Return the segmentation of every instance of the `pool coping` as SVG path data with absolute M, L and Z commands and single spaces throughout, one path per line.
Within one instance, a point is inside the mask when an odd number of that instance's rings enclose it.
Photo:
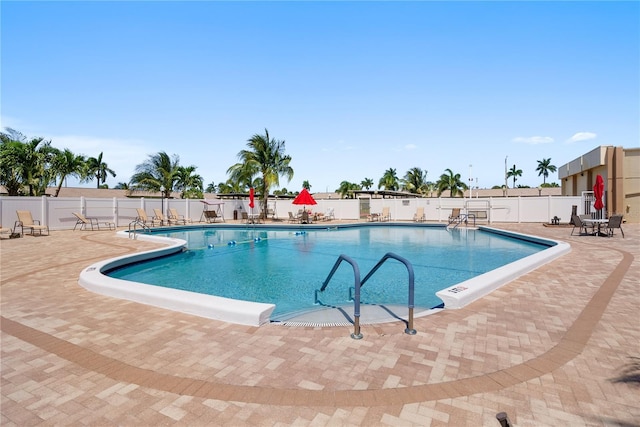
M 252 302 L 151 285 L 109 277 L 104 272 L 124 265 L 174 254 L 185 250 L 187 242 L 181 239 L 157 236 L 138 232 L 135 237 L 142 240 L 166 244 L 162 248 L 111 258 L 94 263 L 82 270 L 79 276 L 78 283 L 86 289 L 99 294 L 211 319 L 249 326 L 259 326 L 270 322 L 271 314 L 275 308 L 275 304 Z M 551 245 L 549 248 L 483 274 L 436 292 L 436 296 L 443 300 L 445 310 L 461 308 L 521 276 L 571 251 L 570 245 L 565 242 L 483 226 L 476 227 L 485 231 Z M 354 224 L 336 225 L 330 228 L 348 228 L 381 225 L 375 224 Z M 116 233 L 121 238 L 131 238 L 129 231 L 121 230 Z M 193 227 L 165 227 L 157 231 L 166 231 L 178 229 L 193 229 Z M 421 224 L 402 224 L 386 223 L 382 225 L 405 226 L 426 226 Z M 288 228 L 297 229 L 297 226 L 283 224 L 276 228 Z M 324 228 L 310 226 L 302 228 Z M 217 228 L 214 226 L 202 228 Z M 274 228 L 263 226 L 259 228 Z

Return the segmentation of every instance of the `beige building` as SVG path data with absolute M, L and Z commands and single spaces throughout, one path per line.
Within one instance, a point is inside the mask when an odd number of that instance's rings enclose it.
M 605 198 L 604 202 L 607 216 L 614 214 L 623 214 L 626 222 L 633 223 L 640 223 L 640 148 L 628 148 L 609 146 L 600 146 L 570 162 L 558 168 L 558 176 L 561 182 L 562 196 L 583 196 L 587 201 L 591 196 L 597 175 L 601 175 L 605 183 Z

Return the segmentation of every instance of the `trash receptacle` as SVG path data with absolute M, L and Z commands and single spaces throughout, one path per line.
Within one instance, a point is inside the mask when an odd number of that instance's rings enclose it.
M 238 219 L 238 212 L 239 211 L 235 210 L 233 212 L 233 219 L 236 220 Z

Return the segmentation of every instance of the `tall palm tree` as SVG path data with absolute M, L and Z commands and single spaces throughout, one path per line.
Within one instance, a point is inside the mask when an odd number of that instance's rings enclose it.
M 551 162 L 551 158 L 545 159 L 544 157 L 542 160 L 538 160 L 538 165 L 536 169 L 539 173 L 538 172 L 538 176 L 542 175 L 543 177 L 543 184 L 546 184 L 546 179 L 549 175 L 550 172 L 553 173 L 557 171 L 557 167 L 555 165 L 551 165 L 550 162 Z
M 369 178 L 364 178 L 366 179 L 362 180 L 360 184 L 362 188 L 368 190 L 374 185 L 374 181 L 373 180 Z
M 304 182 L 303 180 L 302 187 L 308 190 L 309 191 L 311 190 L 311 186 L 308 180 L 305 180 Z
M 404 189 L 410 193 L 419 194 L 426 194 L 426 187 L 425 189 L 427 172 L 418 167 L 414 167 L 407 171 L 402 181 Z
M 55 154 L 52 160 L 52 172 L 59 180 L 54 197 L 58 197 L 60 191 L 64 181 L 69 176 L 74 176 L 80 178 L 82 178 L 86 165 L 86 160 L 84 156 L 74 154 L 71 150 L 67 149 L 61 150 L 53 149 Z
M 228 173 L 237 180 L 248 181 L 249 186 L 253 184 L 253 178 L 257 176 L 262 179 L 258 191 L 262 198 L 262 208 L 266 218 L 267 203 L 270 189 L 275 186 L 279 186 L 279 179 L 281 175 L 286 176 L 289 182 L 293 177 L 294 172 L 290 165 L 291 157 L 285 154 L 285 141 L 275 140 L 270 137 L 267 128 L 264 135 L 255 134 L 247 141 L 247 149 L 241 150 L 238 154 L 238 158 L 242 161 L 228 168 Z
M 149 158 L 141 164 L 137 165 L 135 169 L 136 173 L 131 177 L 130 184 L 135 189 L 150 191 L 160 191 L 164 188 L 163 197 L 169 198 L 178 179 L 179 158 L 176 154 L 171 157 L 165 152 L 160 152 L 149 156 Z
M 457 195 L 464 196 L 464 191 L 468 188 L 466 184 L 462 182 L 460 174 L 455 174 L 449 169 L 445 169 L 445 173 L 440 176 L 440 178 L 436 184 L 438 191 L 438 198 L 444 191 L 449 190 L 450 192 L 450 197 L 456 197 Z
M 103 160 L 103 152 L 101 152 L 97 158 L 89 157 L 86 161 L 86 169 L 85 174 L 86 176 L 85 180 L 89 181 L 96 177 L 96 188 L 100 188 L 100 185 L 105 183 L 107 178 L 107 173 L 114 177 L 116 176 L 116 172 L 109 168 L 107 164 Z
M 203 179 L 199 174 L 195 174 L 196 167 L 192 165 L 187 167 L 179 166 L 177 169 L 177 178 L 176 180 L 175 189 L 181 192 L 181 198 L 184 198 L 188 196 L 191 198 L 197 198 L 191 196 L 198 196 L 202 195 L 203 185 Z
M 391 168 L 386 170 L 383 175 L 379 181 L 378 185 L 378 189 L 383 188 L 389 191 L 394 191 L 398 190 L 399 186 L 399 180 L 396 174 L 396 169 Z
M 27 184 L 29 196 L 36 196 L 43 195 L 46 188 L 51 181 L 49 173 L 47 171 L 48 165 L 48 161 L 51 157 L 51 150 L 50 141 L 46 141 L 42 138 L 34 138 L 24 144 L 21 154 L 21 161 L 22 165 L 21 170 L 23 183 Z
M 519 177 L 522 176 L 522 170 L 516 168 L 516 167 L 515 163 L 512 168 L 507 172 L 507 177 L 513 177 L 513 188 L 515 188 L 515 184 L 518 176 Z

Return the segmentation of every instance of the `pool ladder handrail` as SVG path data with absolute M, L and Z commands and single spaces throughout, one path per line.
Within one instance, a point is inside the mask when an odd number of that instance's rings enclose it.
M 145 224 L 138 218 L 137 218 L 130 223 L 129 224 L 129 238 L 132 239 L 130 238 L 136 239 L 137 237 L 136 232 L 137 234 L 137 225 L 141 226 L 144 231 L 151 232 L 151 231 L 150 227 Z M 132 230 L 133 227 L 133 232 Z
M 407 328 L 405 328 L 405 333 L 411 335 L 415 335 L 417 331 L 413 328 L 414 296 L 414 273 L 413 268 L 410 262 L 404 258 L 396 254 L 389 252 L 383 256 L 373 268 L 367 274 L 363 280 L 360 280 L 360 270 L 357 262 L 347 255 L 341 254 L 338 258 L 329 274 L 323 283 L 323 286 L 315 292 L 315 302 L 318 303 L 318 292 L 323 292 L 342 261 L 345 261 L 351 264 L 354 271 L 354 280 L 355 294 L 353 298 L 354 302 L 354 332 L 350 335 L 354 339 L 361 339 L 363 336 L 360 329 L 360 291 L 361 287 L 379 268 L 383 263 L 389 259 L 395 259 L 403 263 L 407 269 L 409 276 L 408 319 Z
M 473 217 L 473 225 L 475 228 L 476 224 L 476 215 L 474 214 L 462 214 L 456 219 L 452 220 L 449 224 L 449 225 L 452 223 L 456 223 L 454 227 L 451 228 L 453 229 L 457 228 L 462 222 L 463 222 L 468 225 L 468 220 Z

